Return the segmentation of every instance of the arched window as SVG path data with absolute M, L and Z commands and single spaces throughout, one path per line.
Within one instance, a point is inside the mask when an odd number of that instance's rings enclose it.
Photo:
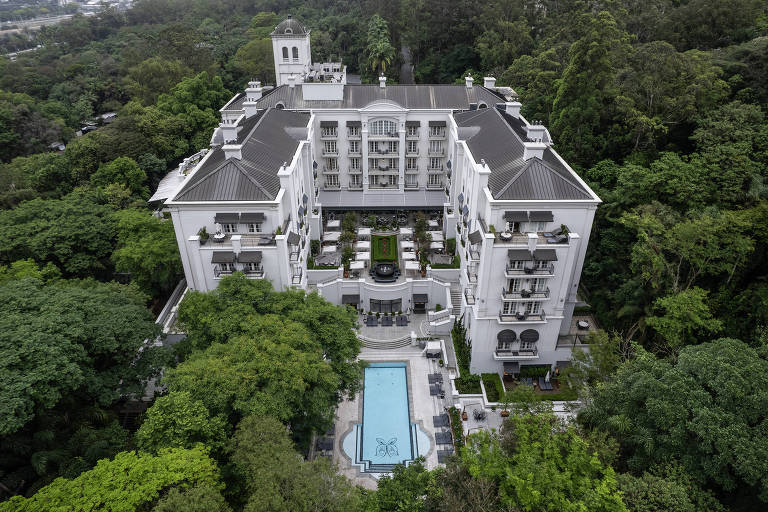
M 282 50 L 282 56 L 284 61 L 288 61 L 289 57 L 288 47 L 283 47 Z
M 297 61 L 299 58 L 299 53 L 298 48 L 294 46 L 292 49 L 292 54 L 294 61 Z
M 482 109 L 487 108 L 487 104 L 483 103 L 480 103 L 479 105 L 479 109 Z
M 276 109 L 284 109 L 285 107 L 285 106 L 282 102 L 278 102 L 275 106 Z
M 384 135 L 393 134 L 393 135 L 397 133 L 396 123 L 392 121 L 384 120 L 379 120 L 371 123 L 370 128 L 370 135 Z

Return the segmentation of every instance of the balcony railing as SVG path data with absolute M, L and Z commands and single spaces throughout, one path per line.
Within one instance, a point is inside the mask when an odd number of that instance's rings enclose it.
M 359 140 L 361 139 L 361 135 L 359 130 L 358 129 L 357 133 L 352 133 L 354 132 L 348 131 L 348 133 L 347 138 L 350 140 Z
M 445 152 L 445 148 L 429 148 L 428 153 L 431 156 L 444 156 Z
M 350 168 L 352 167 L 348 168 L 348 173 L 351 174 L 362 174 L 362 168 Z
M 549 288 L 542 291 L 535 291 L 527 290 L 513 291 L 502 288 L 502 300 L 544 300 L 550 298 L 550 292 Z
M 505 314 L 502 312 L 500 312 L 499 317 L 500 322 L 542 322 L 546 321 L 546 317 L 543 311 L 535 314 L 529 313 L 528 314 L 522 313 L 515 313 Z
M 467 276 L 469 282 L 473 283 L 477 283 L 477 272 L 468 268 L 467 268 L 466 272 Z
M 214 277 L 217 278 L 224 276 L 232 275 L 235 272 L 231 270 L 223 270 L 218 268 L 214 268 Z
M 427 189 L 432 190 L 438 190 L 443 188 L 445 186 L 441 183 L 428 183 L 426 187 Z
M 427 170 L 429 175 L 430 174 L 442 174 L 444 170 L 442 167 L 434 168 L 436 167 L 429 167 Z
M 413 132 L 414 133 L 408 132 L 406 134 L 406 138 L 409 139 L 418 139 L 419 137 L 419 131 L 418 129 Z
M 322 150 L 322 155 L 325 156 L 338 156 L 338 148 L 330 149 L 324 147 Z
M 429 134 L 429 138 L 434 139 L 441 139 L 445 138 L 445 130 L 435 130 L 437 131 L 430 130 Z
M 494 354 L 496 359 L 513 360 L 519 360 L 534 359 L 538 358 L 538 350 L 535 348 L 531 350 L 523 350 L 501 349 L 497 348 Z
M 359 147 L 357 148 L 352 148 L 350 147 L 348 151 L 349 154 L 355 156 L 361 156 L 361 151 Z
M 292 276 L 292 284 L 296 285 L 301 284 L 302 278 L 302 273 L 299 269 L 299 271 L 294 272 Z
M 410 168 L 406 167 L 405 172 L 407 174 L 417 174 L 419 173 L 419 169 L 417 168 Z
M 369 185 L 369 189 L 395 189 L 399 188 L 399 184 L 394 184 L 386 183 L 382 184 L 378 183 L 370 183 Z
M 328 190 L 339 190 L 340 188 L 340 183 L 331 183 L 327 182 L 324 184 L 324 188 Z
M 323 168 L 323 174 L 338 174 L 339 172 L 339 168 L 329 168 L 325 166 Z
M 479 260 L 480 258 L 480 251 L 476 249 L 471 249 L 468 251 L 469 257 L 472 260 Z
M 544 267 L 539 268 L 537 267 L 529 267 L 519 268 L 508 265 L 506 266 L 505 273 L 506 277 L 516 277 L 528 275 L 534 275 L 539 276 L 546 275 L 550 276 L 554 274 L 554 264 L 550 263 Z
M 399 138 L 399 134 L 396 132 L 387 132 L 389 133 L 375 134 L 369 133 L 368 138 L 371 139 L 378 139 L 395 138 Z
M 348 188 L 351 190 L 361 190 L 362 188 L 362 183 L 355 183 L 351 182 L 348 184 Z
M 321 132 L 321 139 L 325 140 L 334 139 L 338 138 L 338 133 L 337 131 L 334 131 L 330 132 Z
M 418 182 L 416 182 L 410 183 L 406 181 L 405 184 L 405 188 L 410 189 L 418 188 Z
M 261 268 L 254 270 L 245 270 L 244 273 L 245 274 L 247 278 L 254 279 L 260 279 L 264 278 L 264 270 Z
M 470 288 L 466 288 L 464 292 L 465 299 L 468 305 L 474 305 L 476 300 L 475 298 L 474 291 Z
M 406 149 L 406 156 L 418 156 L 419 154 L 419 148 L 418 147 L 414 148 Z

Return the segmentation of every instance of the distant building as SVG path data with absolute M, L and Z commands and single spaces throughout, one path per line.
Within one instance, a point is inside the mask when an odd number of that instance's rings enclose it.
M 252 279 L 269 279 L 278 290 L 294 287 L 317 291 L 329 301 L 379 313 L 430 313 L 423 317 L 433 335 L 449 332 L 455 318 L 462 316 L 472 343 L 472 372 L 516 372 L 525 364 L 554 366 L 569 359 L 573 339 L 572 318 L 589 235 L 599 198 L 554 150 L 548 129 L 523 117 L 513 89 L 497 87 L 489 76 L 481 86 L 468 77 L 463 85 L 387 85 L 385 76 L 375 85 L 348 84 L 343 66 L 322 69 L 322 80 L 312 73 L 308 29 L 290 17 L 273 31 L 277 88 L 267 91 L 255 80 L 221 109 L 222 121 L 212 138 L 210 150 L 200 151 L 164 180 L 152 200 L 162 202 L 172 216 L 188 286 L 197 290 L 214 290 L 222 276 L 241 270 Z M 348 275 L 340 265 L 339 220 L 350 210 L 363 219 L 373 216 L 379 224 L 390 223 L 389 232 L 398 235 L 393 255 L 396 268 L 372 268 L 369 230 L 361 224 Z M 432 234 L 429 267 L 422 273 L 411 239 L 416 211 L 427 213 Z M 455 239 L 458 268 L 449 268 L 453 258 L 444 255 L 447 239 Z M 310 264 L 310 241 L 323 241 L 320 251 Z

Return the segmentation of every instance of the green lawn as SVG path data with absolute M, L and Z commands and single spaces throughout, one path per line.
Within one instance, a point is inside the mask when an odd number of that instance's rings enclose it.
M 372 259 L 376 261 L 395 261 L 397 258 L 397 236 L 395 235 L 386 236 L 374 235 L 372 238 Z

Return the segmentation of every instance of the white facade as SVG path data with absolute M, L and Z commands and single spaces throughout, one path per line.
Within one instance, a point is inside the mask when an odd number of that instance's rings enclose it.
M 594 214 L 600 200 L 551 147 L 551 138 L 544 127 L 531 125 L 519 114 L 519 104 L 493 95 L 493 90 L 475 85 L 440 86 L 429 93 L 466 93 L 470 103 L 444 106 L 407 105 L 382 81 L 381 86 L 354 86 L 336 83 L 315 83 L 305 92 L 297 85 L 294 93 L 280 87 L 264 97 L 259 82 L 251 82 L 245 96 L 237 95 L 222 110 L 222 124 L 213 137 L 213 148 L 186 176 L 164 204 L 172 215 L 187 282 L 193 290 L 212 290 L 231 270 L 249 270 L 248 277 L 269 279 L 277 290 L 293 287 L 315 290 L 333 303 L 343 303 L 355 296 L 358 309 L 371 310 L 371 301 L 395 301 L 404 312 L 413 308 L 414 295 L 427 296 L 426 308 L 433 311 L 439 303 L 446 312 L 432 319 L 432 332 L 447 333 L 456 315 L 463 315 L 472 344 L 472 372 L 501 372 L 504 363 L 551 365 L 570 358 L 570 348 L 558 346 L 558 336 L 569 330 Z M 324 238 L 326 213 L 351 210 L 363 215 L 377 212 L 426 210 L 438 213 L 444 238 L 456 238 L 460 269 L 429 269 L 425 276 L 412 274 L 393 283 L 377 283 L 364 276 L 344 278 L 344 269 L 306 270 L 311 241 Z M 304 111 L 306 126 L 283 129 L 293 137 L 295 150 L 271 171 L 280 180 L 273 197 L 258 199 L 196 200 L 183 199 L 189 190 L 208 186 L 212 194 L 230 182 L 220 176 L 217 186 L 205 185 L 216 172 L 240 176 L 228 162 L 239 165 L 248 176 L 250 152 L 244 130 L 252 130 L 253 138 L 277 129 L 272 125 L 281 118 L 272 108 L 275 104 L 286 111 Z M 291 66 L 310 66 L 308 30 L 302 37 L 273 36 L 277 77 L 299 74 Z M 526 172 L 535 177 L 530 183 L 549 183 L 536 197 L 507 197 Z M 345 93 L 347 87 L 375 88 L 358 91 L 380 96 L 365 104 L 354 104 Z M 225 230 L 222 242 L 200 243 L 198 232 L 204 226 L 209 234 Z M 326 95 L 322 108 L 289 103 L 300 93 L 305 101 Z M 294 42 L 301 62 L 283 63 L 282 44 L 287 44 L 290 59 Z M 470 102 L 480 94 L 499 101 L 496 105 Z M 519 147 L 519 153 L 504 154 L 505 147 Z M 234 263 L 216 263 L 233 253 Z M 216 222 L 217 219 L 246 219 L 236 223 Z M 556 236 L 560 225 L 567 226 L 567 234 Z M 492 137 L 501 137 L 501 143 L 488 143 Z M 251 220 L 264 216 L 257 228 Z M 246 263 L 259 258 L 259 265 Z

